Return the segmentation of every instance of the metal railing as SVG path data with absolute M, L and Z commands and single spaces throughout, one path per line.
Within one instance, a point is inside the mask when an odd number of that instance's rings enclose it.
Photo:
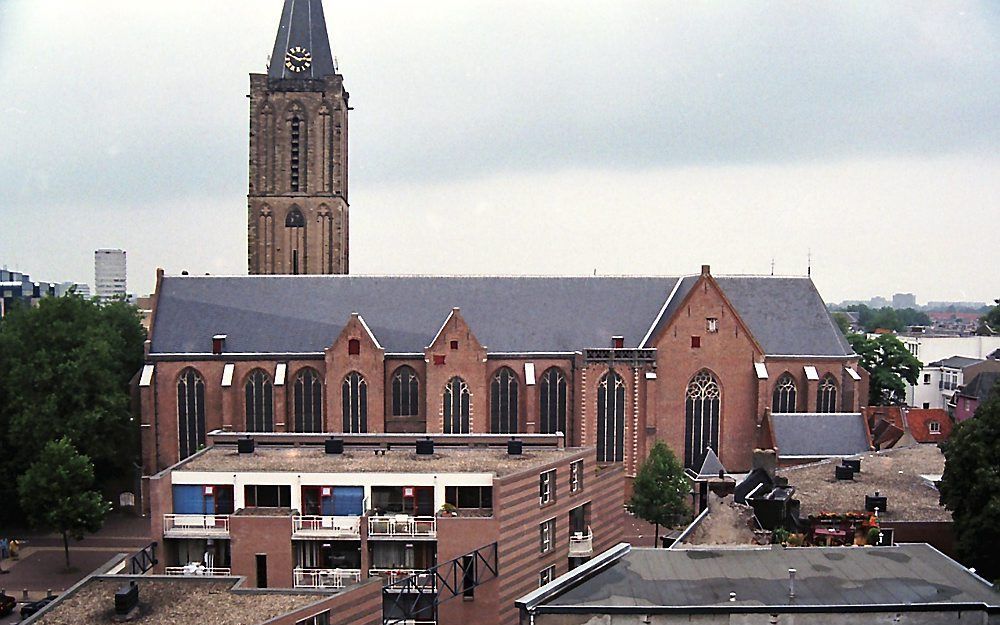
M 331 537 L 340 536 L 359 537 L 361 517 L 357 516 L 299 516 L 293 517 L 293 537 Z
M 590 556 L 593 551 L 593 534 L 589 526 L 585 535 L 583 532 L 575 532 L 571 533 L 569 541 L 569 557 L 575 557 Z
M 231 576 L 231 568 L 224 568 L 220 567 L 214 568 L 208 568 L 201 565 L 190 564 L 185 566 L 169 567 L 165 567 L 165 572 L 167 575 L 186 576 Z
M 368 518 L 368 531 L 369 537 L 436 537 L 437 525 L 436 517 L 431 516 L 417 517 L 402 514 L 389 516 L 373 516 Z
M 427 570 L 409 569 L 385 569 L 369 568 L 369 577 L 379 577 L 383 579 L 383 583 L 387 587 L 409 578 L 408 583 L 408 590 L 418 590 L 426 592 L 435 590 L 435 575 Z
M 164 535 L 169 536 L 214 537 L 218 536 L 229 537 L 229 515 L 168 514 L 164 514 L 163 527 Z
M 145 573 L 154 567 L 158 562 L 156 555 L 157 543 L 153 542 L 139 550 L 128 558 L 128 564 L 129 574 L 136 575 L 140 575 Z
M 294 587 L 299 588 L 339 588 L 359 582 L 361 578 L 361 569 L 325 569 L 303 568 L 293 569 Z

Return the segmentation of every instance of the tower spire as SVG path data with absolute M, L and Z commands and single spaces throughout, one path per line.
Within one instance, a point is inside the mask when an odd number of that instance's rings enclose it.
M 336 73 L 335 69 L 321 0 L 285 0 L 268 71 L 268 78 L 272 80 L 317 80 Z

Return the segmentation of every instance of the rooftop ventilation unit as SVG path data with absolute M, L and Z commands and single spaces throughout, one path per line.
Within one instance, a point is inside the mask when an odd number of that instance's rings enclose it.
M 844 459 L 841 466 L 850 467 L 854 473 L 861 473 L 861 459 Z
M 835 476 L 837 480 L 853 480 L 854 476 L 854 470 L 850 467 L 841 465 L 835 468 Z
M 254 439 L 249 437 L 237 440 L 237 448 L 239 454 L 251 454 L 254 452 L 255 444 Z
M 869 512 L 875 512 L 876 508 L 877 508 L 879 512 L 885 512 L 887 509 L 887 497 L 881 496 L 878 491 L 876 491 L 874 496 L 865 495 L 865 510 Z
M 343 439 L 334 438 L 330 438 L 325 441 L 325 454 L 334 454 L 338 455 L 344 453 L 344 443 Z
M 434 441 L 429 438 L 422 440 L 416 440 L 416 455 L 434 455 Z
M 515 439 L 510 439 L 507 444 L 507 455 L 521 455 L 523 452 L 523 442 Z
M 131 581 L 129 585 L 120 587 L 115 593 L 114 598 L 115 614 L 122 616 L 128 615 L 134 609 L 138 606 L 139 597 L 138 590 L 138 586 L 135 581 Z

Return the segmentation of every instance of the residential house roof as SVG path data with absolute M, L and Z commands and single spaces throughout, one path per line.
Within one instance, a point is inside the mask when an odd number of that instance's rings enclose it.
M 920 409 L 912 408 L 907 411 L 906 417 L 909 433 L 917 443 L 937 443 L 948 439 L 953 426 L 952 421 L 944 409 Z M 937 423 L 937 431 L 933 432 L 930 427 L 931 423 Z
M 957 392 L 964 397 L 976 398 L 982 401 L 988 397 L 993 389 L 1000 381 L 1000 372 L 990 371 L 986 371 L 978 374 L 967 384 Z
M 962 369 L 966 367 L 983 361 L 983 359 L 959 356 L 953 356 L 930 363 L 927 367 L 944 367 L 956 369 Z
M 818 458 L 837 456 L 849 456 L 868 450 L 872 447 L 862 413 L 771 413 L 770 419 L 779 458 L 799 457 Z

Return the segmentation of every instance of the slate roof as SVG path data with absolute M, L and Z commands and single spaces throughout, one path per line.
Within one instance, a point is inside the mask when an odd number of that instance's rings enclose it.
M 775 413 L 770 415 L 771 425 L 780 457 L 798 456 L 815 457 L 849 456 L 868 451 L 870 446 L 863 415 L 859 413 Z
M 719 477 L 720 471 L 724 474 L 728 473 L 715 452 L 711 447 L 709 447 L 702 465 L 698 472 L 696 479 L 710 479 Z
M 335 74 L 334 64 L 321 0 L 285 0 L 268 71 L 268 77 L 273 80 L 295 80 L 318 79 Z M 302 72 L 289 71 L 284 64 L 286 52 L 292 47 L 304 47 L 311 55 L 311 66 Z
M 431 342 L 454 307 L 458 307 L 478 340 L 492 352 L 573 352 L 583 348 L 608 346 L 613 335 L 624 335 L 627 346 L 636 346 L 652 323 L 678 278 L 656 277 L 437 277 L 313 276 L 193 277 L 163 277 L 154 323 L 151 353 L 209 353 L 213 334 L 227 334 L 225 351 L 237 353 L 287 353 L 320 352 L 332 344 L 353 312 L 358 312 L 388 353 L 421 353 Z
M 962 369 L 968 366 L 982 362 L 984 361 L 982 359 L 958 356 L 953 356 L 929 364 L 928 367 L 945 367 L 957 369 Z
M 987 400 L 994 386 L 1000 382 L 1000 372 L 986 371 L 978 374 L 966 385 L 958 392 L 961 396 L 968 397 L 977 398 L 981 401 Z
M 853 351 L 836 324 L 810 278 L 806 277 L 773 277 L 769 276 L 749 277 L 745 276 L 733 277 L 720 276 L 715 279 L 763 349 L 767 355 L 853 355 Z
M 699 277 L 465 277 L 443 276 L 272 276 L 228 277 L 175 276 L 162 278 L 153 329 L 151 354 L 209 352 L 212 335 L 227 334 L 226 351 L 232 353 L 319 353 L 333 342 L 354 311 L 360 314 L 388 353 L 420 353 L 428 346 L 453 307 L 457 307 L 480 342 L 492 352 L 535 353 L 563 353 L 608 345 L 613 335 L 625 336 L 625 347 L 637 347 L 658 317 L 661 328 L 675 313 Z M 845 356 L 853 354 L 808 278 L 722 278 L 717 280 L 767 354 Z
M 1000 596 L 990 585 L 927 544 L 906 544 L 890 547 L 868 548 L 823 547 L 771 548 L 673 549 L 633 548 L 604 569 L 593 574 L 586 565 L 570 573 L 571 577 L 556 582 L 562 589 L 546 587 L 516 601 L 519 606 L 528 604 L 538 613 L 558 613 L 569 606 L 591 607 L 590 613 L 605 614 L 641 607 L 640 615 L 668 610 L 683 613 L 685 608 L 710 607 L 712 612 L 739 613 L 762 606 L 773 607 L 775 612 L 786 613 L 808 605 L 813 611 L 854 613 L 864 606 L 894 606 L 895 611 L 917 610 L 922 605 L 977 604 L 995 609 L 1000 603 Z M 795 598 L 789 598 L 789 568 L 796 568 Z M 736 601 L 729 601 L 730 592 L 736 592 Z

